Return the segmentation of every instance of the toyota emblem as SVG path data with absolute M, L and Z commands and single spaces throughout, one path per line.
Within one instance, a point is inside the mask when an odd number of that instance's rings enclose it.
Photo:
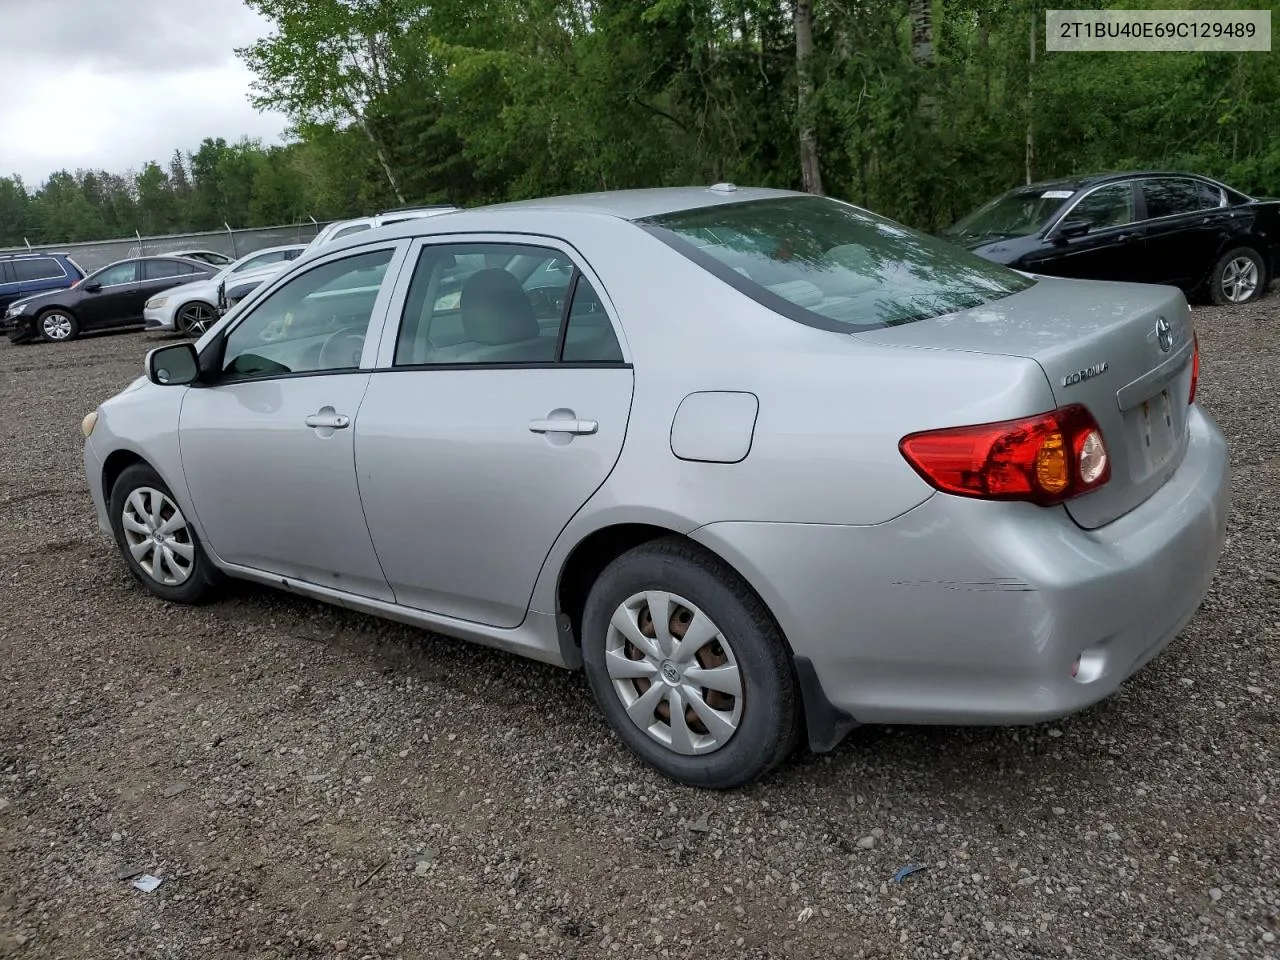
M 1171 348 L 1173 344 L 1173 338 L 1171 326 L 1165 317 L 1161 316 L 1157 318 L 1156 327 L 1156 333 L 1159 346 L 1162 352 L 1168 352 Z

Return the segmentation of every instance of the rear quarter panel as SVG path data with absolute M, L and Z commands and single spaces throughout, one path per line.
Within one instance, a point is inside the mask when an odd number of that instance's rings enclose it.
M 600 277 L 622 327 L 635 374 L 632 412 L 622 453 L 607 481 L 568 524 L 549 555 L 534 600 L 536 611 L 554 611 L 556 578 L 566 555 L 591 532 L 616 523 L 650 523 L 684 533 L 719 520 L 868 525 L 886 522 L 928 499 L 934 492 L 907 463 L 896 446 L 903 436 L 919 429 L 1006 419 L 1053 407 L 1052 392 L 1040 366 L 1023 358 L 952 351 L 884 347 L 791 321 L 756 303 L 632 225 L 600 226 L 610 237 L 578 237 L 575 243 Z M 672 424 L 684 398 L 700 391 L 746 392 L 758 398 L 759 407 L 748 455 L 736 464 L 680 460 L 672 451 Z

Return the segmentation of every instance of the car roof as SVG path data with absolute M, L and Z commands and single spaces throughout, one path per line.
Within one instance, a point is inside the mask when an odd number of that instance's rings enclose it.
M 1075 191 L 1109 182 L 1141 178 L 1172 177 L 1190 178 L 1226 186 L 1213 178 L 1205 175 L 1187 171 L 1155 169 L 1141 169 L 1137 170 L 1111 171 L 1045 180 L 1012 188 L 1011 193 L 1030 193 L 1054 189 L 1069 189 Z
M 10 260 L 15 259 L 43 257 L 57 257 L 70 258 L 70 254 L 63 251 L 53 251 L 34 250 L 30 251 L 22 251 L 0 252 L 0 259 Z
M 707 186 L 642 188 L 556 196 L 514 201 L 473 208 L 465 213 L 518 210 L 592 213 L 633 220 L 685 210 L 731 203 L 808 195 L 796 191 L 755 187 L 739 187 L 730 183 Z M 443 214 L 442 217 L 454 218 L 459 214 Z

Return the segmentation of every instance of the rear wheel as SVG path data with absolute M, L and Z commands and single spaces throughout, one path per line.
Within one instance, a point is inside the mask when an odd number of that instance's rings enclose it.
M 589 595 L 583 617 L 583 650 L 585 670 L 593 693 L 612 728 L 634 753 L 669 778 L 692 786 L 728 790 L 748 783 L 773 770 L 794 748 L 800 730 L 795 682 L 785 642 L 762 603 L 729 567 L 691 544 L 672 538 L 647 543 L 619 557 L 600 574 Z
M 214 309 L 206 303 L 195 301 L 181 307 L 174 318 L 179 332 L 197 337 L 202 336 L 217 319 L 217 315 Z
M 79 333 L 78 323 L 72 315 L 64 310 L 58 309 L 53 309 L 44 312 L 38 316 L 36 323 L 38 332 L 43 339 L 50 342 L 60 342 L 74 339 Z
M 222 575 L 213 565 L 167 485 L 150 465 L 139 463 L 126 468 L 114 483 L 110 499 L 110 517 L 117 544 L 134 577 L 154 596 L 173 602 L 195 604 L 211 599 L 222 582 Z
M 1266 283 L 1265 265 L 1261 255 L 1253 248 L 1242 247 L 1229 250 L 1216 263 L 1210 279 L 1210 294 L 1214 303 L 1219 305 L 1247 303 L 1262 295 Z

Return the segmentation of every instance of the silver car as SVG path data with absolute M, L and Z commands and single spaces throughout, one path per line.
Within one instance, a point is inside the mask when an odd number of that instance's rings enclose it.
M 1064 716 L 1104 698 L 1172 641 L 1196 610 L 1215 572 L 1229 507 L 1227 450 L 1221 432 L 1194 400 L 1200 358 L 1186 300 L 1174 287 L 1041 278 L 1009 270 L 834 198 L 719 185 L 538 200 L 446 214 L 336 240 L 263 284 L 198 341 L 152 349 L 141 378 L 85 418 L 84 462 L 101 529 L 113 535 L 133 575 L 159 598 L 192 603 L 212 597 L 224 577 L 242 578 L 570 668 L 583 668 L 608 724 L 635 754 L 674 780 L 710 788 L 736 787 L 768 772 L 800 741 L 825 752 L 858 723 L 1020 724 Z
M 230 279 L 261 271 L 279 270 L 306 250 L 306 244 L 290 244 L 256 250 L 224 266 L 211 277 L 170 289 L 148 300 L 144 306 L 145 329 L 149 331 L 175 331 L 200 336 L 218 319 L 217 292 L 220 284 Z

